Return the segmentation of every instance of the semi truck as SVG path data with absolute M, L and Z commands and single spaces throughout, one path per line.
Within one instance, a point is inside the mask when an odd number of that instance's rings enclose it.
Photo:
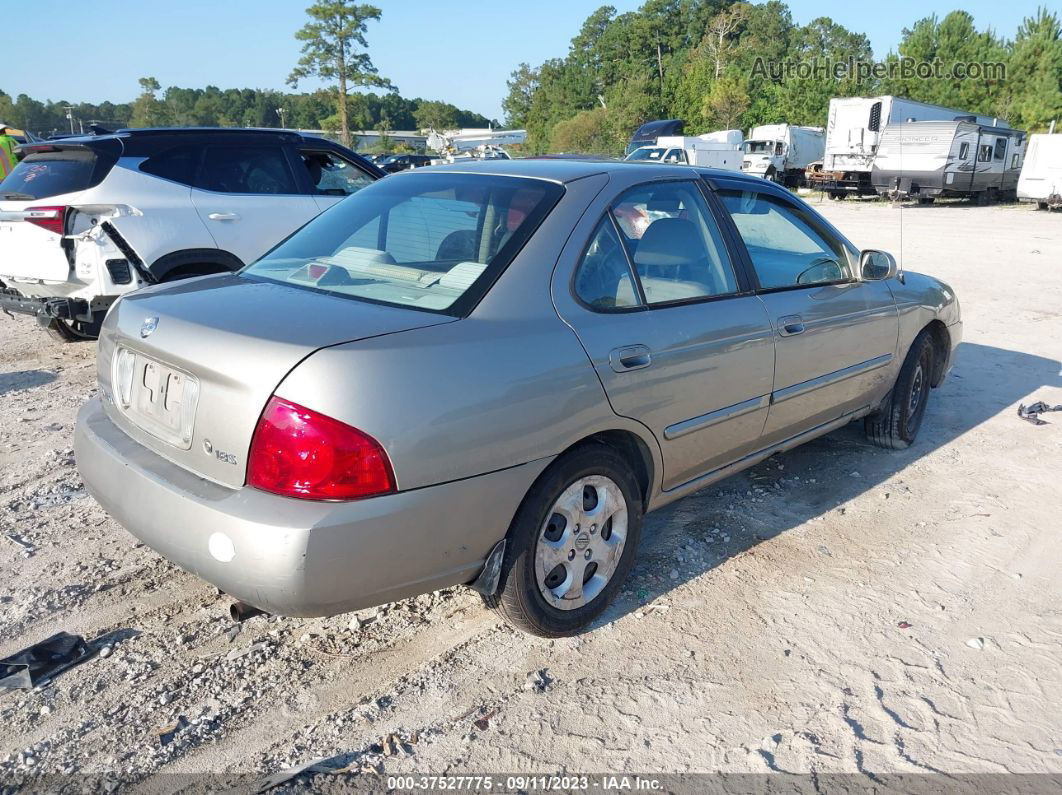
M 774 181 L 791 188 L 799 187 L 804 180 L 806 171 L 810 163 L 823 160 L 825 141 L 825 128 L 784 124 L 754 126 L 744 144 L 744 153 L 741 166 L 742 171 Z
M 924 103 L 900 97 L 886 96 L 834 98 L 830 100 L 823 158 L 822 163 L 812 163 L 806 173 L 807 182 L 812 188 L 826 192 L 832 199 L 841 199 L 849 195 L 872 195 L 876 193 L 871 178 L 873 162 L 883 132 L 887 125 L 915 121 L 951 121 L 973 115 L 963 111 Z M 1004 121 L 990 117 L 974 115 L 974 121 L 979 124 L 1003 127 L 1010 126 Z

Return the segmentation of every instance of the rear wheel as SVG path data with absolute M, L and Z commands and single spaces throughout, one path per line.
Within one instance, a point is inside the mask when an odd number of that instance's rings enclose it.
M 891 449 L 905 449 L 914 441 L 923 420 L 929 396 L 934 368 L 934 349 L 929 332 L 923 331 L 916 338 L 905 360 L 893 389 L 885 405 L 876 413 L 867 417 L 864 422 L 867 438 L 876 445 Z
M 1048 203 L 1043 201 L 1037 201 L 1037 209 L 1044 211 L 1048 210 Z
M 611 447 L 595 444 L 575 449 L 554 463 L 532 488 L 517 513 L 510 529 L 497 593 L 484 599 L 489 607 L 496 608 L 515 628 L 544 637 L 561 637 L 578 633 L 602 613 L 626 578 L 633 563 L 640 535 L 643 506 L 638 485 L 626 461 Z
M 847 194 L 843 191 L 830 191 L 828 194 L 830 199 L 839 201 L 845 199 Z

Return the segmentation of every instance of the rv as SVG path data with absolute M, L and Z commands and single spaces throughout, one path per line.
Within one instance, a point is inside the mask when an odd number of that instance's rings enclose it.
M 740 169 L 742 156 L 742 134 L 740 130 L 724 130 L 693 137 L 689 136 L 663 136 L 658 138 L 655 144 L 638 148 L 628 154 L 625 160 L 672 163 L 685 163 L 698 166 L 704 166 L 736 171 Z
M 1024 162 L 1017 186 L 1017 196 L 1020 201 L 1036 202 L 1039 210 L 1062 208 L 1062 134 L 1035 134 L 1030 136 Z
M 827 192 L 831 198 L 839 199 L 851 194 L 859 195 L 875 193 L 871 180 L 872 163 L 883 131 L 887 125 L 912 121 L 948 121 L 968 115 L 961 111 L 892 96 L 836 98 L 830 99 L 823 163 L 811 165 L 806 174 L 810 187 Z M 980 124 L 990 125 L 998 122 L 990 117 L 977 116 L 975 120 Z M 999 121 L 998 126 L 1007 127 L 1005 122 Z
M 797 187 L 803 182 L 806 169 L 813 162 L 822 160 L 824 154 L 825 134 L 824 128 L 781 124 L 759 126 L 752 129 L 744 144 L 744 155 L 741 166 L 742 171 L 763 177 L 793 188 Z
M 921 121 L 887 125 L 882 132 L 873 164 L 871 181 L 877 193 L 894 199 L 915 198 L 927 204 L 937 197 L 973 197 L 980 203 L 1015 199 L 1018 179 L 1024 156 L 1025 132 L 1013 129 L 976 123 L 973 115 L 953 121 Z
M 628 155 L 637 149 L 655 144 L 660 136 L 683 136 L 685 121 L 676 119 L 670 120 L 655 120 L 644 123 L 633 133 L 624 154 Z

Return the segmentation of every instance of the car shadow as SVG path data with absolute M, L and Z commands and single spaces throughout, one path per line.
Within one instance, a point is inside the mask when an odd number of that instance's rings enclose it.
M 955 368 L 939 389 L 933 390 L 918 440 L 907 450 L 891 451 L 871 445 L 864 437 L 861 420 L 768 460 L 646 516 L 638 556 L 624 590 L 592 628 L 613 622 L 763 542 L 844 506 L 848 501 L 877 487 L 927 455 L 1002 412 L 1012 413 L 1017 424 L 1016 404 L 1035 402 L 1039 388 L 1062 387 L 1058 360 L 972 343 L 962 343 L 957 352 Z M 785 495 L 784 501 L 764 499 L 772 493 Z M 827 556 L 835 553 L 822 545 L 818 550 Z
M 0 395 L 21 391 L 50 383 L 56 380 L 56 374 L 45 370 L 29 370 L 6 373 L 0 373 Z

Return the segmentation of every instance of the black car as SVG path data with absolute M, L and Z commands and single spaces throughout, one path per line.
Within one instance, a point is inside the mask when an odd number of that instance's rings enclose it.
M 421 167 L 430 165 L 433 158 L 427 155 L 413 154 L 400 154 L 387 157 L 378 164 L 381 169 L 388 173 L 395 173 L 413 168 Z

